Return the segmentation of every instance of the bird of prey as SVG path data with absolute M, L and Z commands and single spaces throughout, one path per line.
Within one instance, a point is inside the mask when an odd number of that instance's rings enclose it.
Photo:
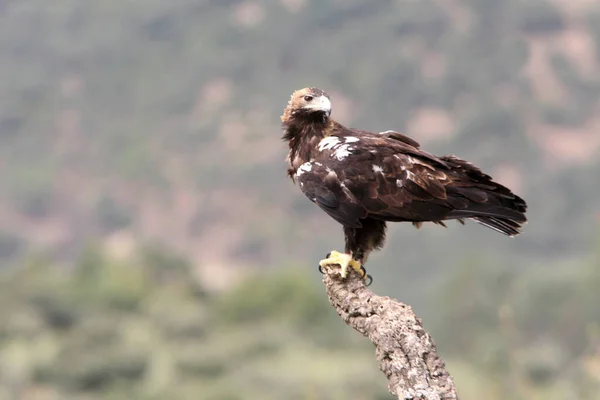
M 281 118 L 284 130 L 283 139 L 289 144 L 288 163 L 288 175 L 294 182 L 298 182 L 303 193 L 331 217 L 342 225 L 345 237 L 345 249 L 343 253 L 332 251 L 320 263 L 320 267 L 330 264 L 340 264 L 341 274 L 345 279 L 349 266 L 370 280 L 363 266 L 372 250 L 383 248 L 387 222 L 410 222 L 417 227 L 428 221 L 444 226 L 445 220 L 456 220 L 463 224 L 467 218 L 509 236 L 515 236 L 526 221 L 526 202 L 472 164 L 455 156 L 435 156 L 421 149 L 416 141 L 396 131 L 387 131 L 376 133 L 345 127 L 330 117 L 332 107 L 329 95 L 319 88 L 303 88 L 293 93 Z

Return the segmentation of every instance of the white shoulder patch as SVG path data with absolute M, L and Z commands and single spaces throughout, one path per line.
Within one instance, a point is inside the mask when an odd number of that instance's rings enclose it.
M 379 173 L 383 172 L 383 168 L 381 166 L 377 165 L 373 165 L 372 168 L 373 172 L 375 173 Z
M 338 137 L 334 136 L 329 136 L 324 138 L 319 142 L 318 147 L 319 151 L 323 151 L 327 149 L 332 149 L 335 145 L 340 143 L 340 141 Z
M 355 148 L 350 146 L 349 142 L 350 143 L 358 141 L 360 139 L 353 137 L 344 137 L 346 143 L 342 143 L 339 137 L 333 136 L 328 136 L 320 141 L 318 145 L 318 151 L 333 150 L 331 157 L 337 158 L 337 160 L 341 161 L 349 155 L 350 155 Z
M 335 151 L 333 155 L 334 156 L 340 161 L 341 161 L 349 155 L 351 154 L 352 149 L 349 145 L 345 144 L 340 146 L 335 150 Z
M 296 172 L 296 176 L 298 177 L 302 175 L 302 174 L 306 172 L 310 172 L 312 169 L 312 163 L 310 162 L 306 162 L 299 166 L 299 167 Z

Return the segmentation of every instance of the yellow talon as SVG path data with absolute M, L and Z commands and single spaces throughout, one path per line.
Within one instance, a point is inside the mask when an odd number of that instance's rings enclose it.
M 349 266 L 359 273 L 361 277 L 365 277 L 366 272 L 359 262 L 353 259 L 351 254 L 336 252 L 338 251 L 332 251 L 325 259 L 321 260 L 319 264 L 322 268 L 326 265 L 338 264 L 341 268 L 341 274 L 342 278 L 346 278 L 348 269 L 348 265 Z

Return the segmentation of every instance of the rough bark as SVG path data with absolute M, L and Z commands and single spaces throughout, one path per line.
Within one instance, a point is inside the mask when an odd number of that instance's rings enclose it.
M 452 378 L 446 370 L 444 362 L 438 357 L 433 339 L 424 329 L 421 321 L 413 312 L 410 306 L 388 297 L 378 296 L 368 289 L 357 273 L 351 270 L 346 279 L 341 279 L 339 266 L 333 265 L 323 268 L 323 279 L 330 302 L 342 319 L 351 327 L 365 336 L 375 345 L 377 361 L 380 369 L 386 376 L 389 382 L 388 390 L 399 399 L 448 400 L 458 398 Z

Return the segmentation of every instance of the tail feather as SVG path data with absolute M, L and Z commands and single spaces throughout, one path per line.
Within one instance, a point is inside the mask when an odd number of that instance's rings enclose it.
M 525 215 L 522 213 L 511 209 L 505 208 L 494 207 L 494 210 L 484 211 L 480 211 L 468 209 L 462 210 L 455 210 L 448 215 L 449 219 L 461 219 L 465 218 L 473 220 L 481 224 L 482 225 L 509 236 L 515 236 L 519 234 L 522 227 L 527 222 Z
M 511 237 L 520 234 L 521 224 L 511 220 L 507 219 L 503 219 L 492 217 L 475 217 L 471 219 L 481 224 L 482 225 Z
M 521 228 L 527 221 L 525 214 L 527 207 L 526 202 L 506 187 L 494 181 L 490 176 L 485 174 L 471 164 L 453 156 L 443 157 L 443 160 L 451 164 L 461 172 L 462 177 L 447 188 L 448 195 L 462 200 L 462 207 L 456 208 L 448 214 L 448 219 L 471 219 L 487 227 L 509 236 L 515 236 L 519 234 Z

